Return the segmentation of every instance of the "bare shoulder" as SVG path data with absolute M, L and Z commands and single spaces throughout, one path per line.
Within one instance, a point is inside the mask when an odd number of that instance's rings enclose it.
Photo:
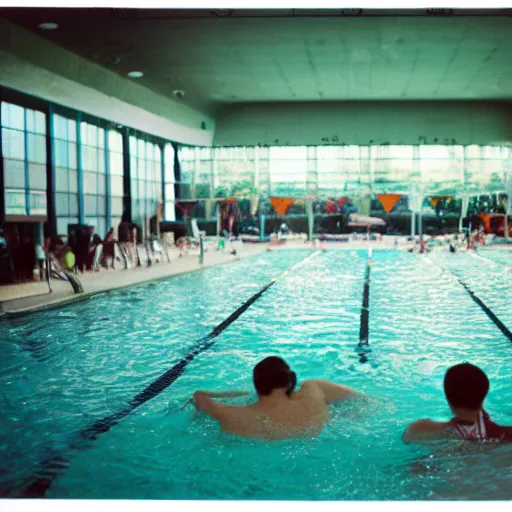
M 438 422 L 428 419 L 423 419 L 412 423 L 407 428 L 403 435 L 403 439 L 405 443 L 409 443 L 417 441 L 440 439 L 448 436 L 442 434 L 445 434 L 450 426 L 450 422 Z
M 347 386 L 335 383 L 330 381 L 319 379 L 313 379 L 304 381 L 302 388 L 308 391 L 313 390 L 323 395 L 327 403 L 334 403 L 348 400 L 362 395 L 355 390 Z
M 306 380 L 301 383 L 300 389 L 291 396 L 298 398 L 301 396 L 318 395 L 322 395 L 322 391 L 320 387 L 317 382 L 318 381 L 312 380 Z

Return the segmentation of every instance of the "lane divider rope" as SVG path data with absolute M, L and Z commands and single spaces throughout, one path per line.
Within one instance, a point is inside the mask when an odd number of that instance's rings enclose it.
M 213 346 L 217 337 L 278 281 L 284 278 L 293 270 L 309 261 L 320 252 L 317 251 L 290 267 L 279 276 L 273 279 L 259 291 L 241 305 L 227 318 L 215 327 L 211 332 L 194 343 L 187 355 L 149 385 L 145 389 L 130 400 L 126 406 L 115 413 L 99 420 L 79 433 L 79 441 L 70 447 L 73 449 L 80 449 L 84 447 L 84 442 L 94 440 L 101 434 L 106 432 L 135 409 L 156 396 L 166 389 L 182 375 L 189 363 L 201 353 Z M 29 498 L 43 498 L 50 487 L 55 477 L 69 466 L 70 461 L 60 456 L 55 456 L 42 462 L 41 476 L 31 482 L 22 493 L 22 497 Z
M 512 342 L 512 332 L 508 328 L 495 314 L 475 293 L 467 284 L 456 275 L 449 270 L 443 266 L 433 261 L 427 257 L 426 260 L 432 264 L 445 271 L 448 275 L 452 277 L 463 287 L 473 300 L 484 312 L 505 336 L 508 340 Z
M 372 262 L 372 253 L 370 249 L 368 256 L 368 259 L 365 271 L 363 291 L 363 298 L 361 310 L 360 321 L 359 341 L 358 345 L 359 353 L 359 361 L 362 363 L 366 363 L 368 359 L 366 354 L 371 351 L 369 344 L 369 310 L 370 288 L 370 277 Z

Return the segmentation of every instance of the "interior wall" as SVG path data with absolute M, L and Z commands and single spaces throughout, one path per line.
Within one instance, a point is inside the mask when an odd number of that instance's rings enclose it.
M 242 104 L 229 107 L 220 112 L 217 118 L 214 146 L 297 145 L 347 145 L 390 144 L 395 145 L 434 144 L 460 144 L 499 145 L 512 143 L 512 103 L 480 102 L 343 102 Z
M 126 79 L 103 67 L 87 60 L 42 38 L 35 34 L 5 20 L 0 18 L 0 84 L 25 93 L 105 119 L 174 141 L 186 144 L 211 146 L 215 127 L 215 119 L 188 106 L 158 94 L 146 88 L 140 83 Z

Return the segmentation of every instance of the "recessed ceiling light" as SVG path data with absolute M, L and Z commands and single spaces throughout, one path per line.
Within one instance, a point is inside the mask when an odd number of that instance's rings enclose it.
M 60 26 L 56 23 L 52 22 L 47 22 L 39 24 L 39 28 L 43 29 L 44 30 L 55 30 Z
M 140 71 L 132 71 L 127 73 L 127 76 L 131 78 L 140 78 L 144 76 L 144 73 Z
M 181 99 L 185 96 L 185 91 L 181 90 L 175 90 L 174 89 L 173 94 L 176 98 Z

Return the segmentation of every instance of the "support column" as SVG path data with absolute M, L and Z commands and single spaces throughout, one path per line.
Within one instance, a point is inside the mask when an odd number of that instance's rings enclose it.
M 311 241 L 313 240 L 314 223 L 313 210 L 313 199 L 309 198 L 308 200 L 307 198 L 307 203 L 308 225 L 308 240 Z
M 218 202 L 216 202 L 216 229 L 217 237 L 220 237 L 221 235 L 221 223 L 220 206 Z
M 76 119 L 77 125 L 77 161 L 78 183 L 78 201 L 79 221 L 80 225 L 85 223 L 84 198 L 84 181 L 82 159 L 82 137 L 81 130 L 82 114 L 79 112 Z
M 418 223 L 418 234 L 420 237 L 420 241 L 422 238 L 423 233 L 422 218 L 422 213 L 424 197 L 423 192 L 420 192 L 419 204 Z
M 47 188 L 47 216 L 48 235 L 51 239 L 53 244 L 56 240 L 57 234 L 56 205 L 55 207 L 55 172 L 54 159 L 53 122 L 54 109 L 53 104 L 50 103 L 48 107 L 48 112 L 46 116 L 46 166 Z
M 463 227 L 463 219 L 467 216 L 469 204 L 469 195 L 465 192 L 462 197 L 461 204 L 461 212 L 459 222 L 459 232 L 462 231 Z
M 507 195 L 507 203 L 506 212 L 508 215 L 512 215 L 512 149 L 509 149 L 509 153 L 508 166 L 506 173 L 505 186 L 505 191 Z
M 266 214 L 262 213 L 260 215 L 260 240 L 263 240 L 265 237 L 265 215 Z
M 109 129 L 105 127 L 104 132 L 104 147 L 105 169 L 106 189 L 105 187 L 106 205 L 106 217 L 107 225 L 106 227 L 107 233 L 111 227 L 111 208 L 111 186 L 110 163 L 109 138 Z
M 202 235 L 201 234 L 199 242 L 200 246 L 199 263 L 200 264 L 202 265 L 204 262 L 204 244 Z
M 24 109 L 24 122 L 25 130 L 23 134 L 24 138 L 24 149 L 25 157 L 24 161 L 25 189 L 25 203 L 26 215 L 30 216 L 31 212 L 30 189 L 30 177 L 29 173 L 28 150 L 28 143 L 27 120 L 27 111 L 28 110 Z
M 167 163 L 166 161 L 166 157 L 165 144 L 160 144 L 159 146 L 161 153 L 161 167 L 160 171 L 161 175 L 162 196 L 161 198 L 163 206 L 162 217 L 165 220 L 166 202 L 166 184 L 165 171 Z M 158 221 L 157 222 L 159 225 Z
M 3 154 L 1 144 L 0 147 L 0 229 L 4 229 L 5 219 L 5 194 L 4 173 L 4 169 Z M 0 110 L 0 138 L 1 136 L 2 128 L 1 107 Z M 46 135 L 47 139 L 47 154 L 48 152 L 48 138 L 49 134 L 47 125 Z M 0 106 L 3 99 L 2 94 L 2 89 L 0 86 Z M 48 121 L 48 115 L 47 117 L 47 123 Z M 47 203 L 49 208 L 49 202 Z
M 257 214 L 259 208 L 260 198 L 260 174 L 259 163 L 260 165 L 259 147 L 255 147 L 253 150 L 254 152 L 254 163 L 253 184 L 253 188 L 251 192 L 250 201 L 250 213 L 251 217 Z M 246 152 L 248 150 L 245 148 Z
M 129 134 L 127 128 L 123 128 L 122 134 L 123 144 L 123 220 L 127 220 L 128 222 L 132 222 L 132 212 L 131 189 L 131 172 L 130 153 Z
M 411 236 L 413 237 L 415 236 L 416 228 L 416 197 L 414 196 L 412 197 L 411 198 L 411 209 L 410 207 L 411 213 Z
M 217 174 L 217 169 L 216 152 L 215 148 L 211 148 L 210 159 L 211 166 L 210 167 L 210 184 L 209 204 L 207 208 L 205 214 L 208 221 L 215 213 L 216 218 L 218 214 L 217 208 L 215 208 L 215 182 Z
M 420 155 L 420 146 L 416 144 L 413 148 L 413 158 L 412 162 L 413 170 L 413 176 L 415 177 L 417 185 L 413 186 L 414 193 L 411 204 L 412 204 L 411 215 L 411 236 L 415 237 L 417 229 L 420 236 L 422 233 L 422 213 L 423 198 L 422 179 Z M 418 213 L 418 222 L 416 225 L 416 216 Z M 418 185 L 420 187 L 420 191 L 418 194 Z
M 175 192 L 175 202 L 174 206 L 175 210 L 175 219 L 178 220 L 178 209 L 177 202 L 181 197 L 181 170 L 178 153 L 179 147 L 177 144 L 173 144 L 174 152 L 174 164 L 175 186 L 174 184 Z
M 512 215 L 512 151 L 509 147 L 509 153 L 508 164 L 506 172 L 505 185 L 506 200 L 505 217 L 505 239 L 509 238 L 509 227 L 508 216 Z

